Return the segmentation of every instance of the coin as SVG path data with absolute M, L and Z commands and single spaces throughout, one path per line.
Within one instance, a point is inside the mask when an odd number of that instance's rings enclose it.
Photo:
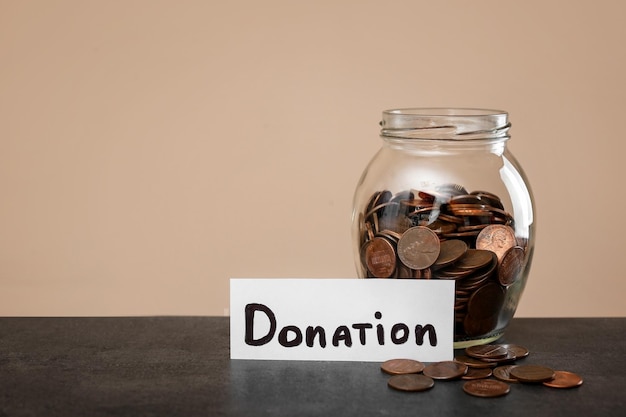
M 463 386 L 463 390 L 467 393 L 474 396 L 488 398 L 502 396 L 508 394 L 510 390 L 510 386 L 504 382 L 498 380 L 486 379 L 474 380 L 466 382 Z
M 500 285 L 490 282 L 480 288 L 473 293 L 468 302 L 468 312 L 474 319 L 478 320 L 490 318 L 498 313 L 504 301 L 505 295 L 504 291 Z
M 492 193 L 481 191 L 472 191 L 471 195 L 475 195 L 480 198 L 481 202 L 489 205 L 503 210 L 504 208 L 500 199 L 498 196 Z
M 489 250 L 495 253 L 500 261 L 506 252 L 511 248 L 516 245 L 516 240 L 514 230 L 509 226 L 497 224 L 493 224 L 487 226 L 481 231 L 476 240 L 476 248 Z
M 499 345 L 489 344 L 485 345 L 479 345 L 467 347 L 465 350 L 465 352 L 468 356 L 480 359 L 496 359 L 505 358 L 508 352 L 507 349 Z
M 465 195 L 461 195 L 452 197 L 449 201 L 448 204 L 481 204 L 481 198 L 475 195 L 467 194 Z
M 481 360 L 477 358 L 473 358 L 466 355 L 456 355 L 454 359 L 456 361 L 462 363 L 466 365 L 470 368 L 489 368 L 497 366 L 495 363 L 486 362 Z
M 497 327 L 498 319 L 498 312 L 500 307 L 494 307 L 494 312 L 491 316 L 483 317 L 479 319 L 472 316 L 471 313 L 467 312 L 462 320 L 463 325 L 464 333 L 469 336 L 476 336 L 485 335 L 492 331 Z
M 492 260 L 492 253 L 487 250 L 472 249 L 468 249 L 462 257 L 458 261 L 455 265 L 458 269 L 471 269 L 473 270 L 481 268 L 490 264 Z
M 498 379 L 502 381 L 511 383 L 515 383 L 519 382 L 515 377 L 511 376 L 510 372 L 516 365 L 505 365 L 494 368 L 493 372 L 493 376 Z
M 437 234 L 447 234 L 451 233 L 456 230 L 456 226 L 454 223 L 448 222 L 439 219 L 425 226 L 432 230 Z
M 440 242 L 435 232 L 428 228 L 423 226 L 414 226 L 403 233 L 401 238 L 398 243 L 398 256 L 403 263 L 413 269 L 424 269 L 429 267 L 435 262 L 439 255 L 440 251 Z
M 519 345 L 513 344 L 501 344 L 499 345 L 503 347 L 514 354 L 516 359 L 524 358 L 528 356 L 529 354 L 529 350 L 525 347 Z
M 506 251 L 501 260 L 498 270 L 498 279 L 503 286 L 507 286 L 511 285 L 517 281 L 523 268 L 525 254 L 523 249 L 519 246 L 515 246 Z
M 393 273 L 396 266 L 396 256 L 395 251 L 391 243 L 387 239 L 380 237 L 376 237 L 370 241 L 365 251 L 365 259 L 368 270 L 377 278 L 389 278 Z
M 385 215 L 379 218 L 379 226 L 382 231 L 386 229 L 398 233 L 403 233 L 411 227 L 412 227 L 412 221 L 405 215 L 388 215 L 386 212 Z
M 566 371 L 555 371 L 554 374 L 555 374 L 553 379 L 548 381 L 544 381 L 543 385 L 554 388 L 571 388 L 576 387 L 582 385 L 583 381 L 582 377 L 574 373 Z
M 423 374 L 437 380 L 446 380 L 455 379 L 460 377 L 466 373 L 468 369 L 467 365 L 458 362 L 452 361 L 442 361 L 427 365 L 423 370 Z
M 425 366 L 422 362 L 416 360 L 408 359 L 392 359 L 384 362 L 381 366 L 381 370 L 386 373 L 392 375 L 413 374 L 422 372 Z
M 501 364 L 512 362 L 516 360 L 516 357 L 512 351 L 507 351 L 507 353 L 505 357 L 495 358 L 482 358 L 481 360 L 485 361 L 490 363 Z
M 463 256 L 466 252 L 468 248 L 467 244 L 464 241 L 456 239 L 452 239 L 441 242 L 440 247 L 440 252 L 438 257 L 433 265 L 434 268 L 440 268 L 444 267 L 453 263 Z
M 490 377 L 492 374 L 492 370 L 489 368 L 475 368 L 469 367 L 465 375 L 462 376 L 461 379 L 467 380 L 484 379 Z
M 434 385 L 434 380 L 427 376 L 420 374 L 406 374 L 402 375 L 395 375 L 389 378 L 388 383 L 389 387 L 397 390 L 411 392 L 416 392 L 425 391 L 432 388 Z
M 555 371 L 547 367 L 538 365 L 518 365 L 510 370 L 510 375 L 519 380 L 520 382 L 537 383 L 552 380 L 555 376 Z

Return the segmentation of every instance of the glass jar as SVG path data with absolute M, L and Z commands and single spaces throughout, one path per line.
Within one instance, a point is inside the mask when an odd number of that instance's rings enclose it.
M 354 256 L 359 278 L 412 279 L 447 279 L 455 281 L 454 334 L 455 348 L 488 343 L 501 337 L 515 312 L 528 277 L 534 248 L 535 226 L 533 197 L 527 180 L 519 164 L 507 148 L 510 125 L 506 111 L 478 109 L 428 108 L 384 110 L 381 125 L 382 146 L 364 170 L 356 189 L 353 202 L 352 233 Z

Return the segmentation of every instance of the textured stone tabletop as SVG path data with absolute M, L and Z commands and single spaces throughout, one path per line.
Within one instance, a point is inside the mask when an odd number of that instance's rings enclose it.
M 583 386 L 571 389 L 559 389 L 521 383 L 512 384 L 509 395 L 492 399 L 473 397 L 462 392 L 463 381 L 436 382 L 434 389 L 419 393 L 404 393 L 390 389 L 378 363 L 340 362 L 230 361 L 229 356 L 229 317 L 101 317 L 97 318 L 0 318 L 0 416 L 353 416 L 575 416 L 623 416 L 626 408 L 626 318 L 586 318 L 514 319 L 501 342 L 520 344 L 532 351 L 523 364 L 539 364 L 580 374 L 584 379 Z

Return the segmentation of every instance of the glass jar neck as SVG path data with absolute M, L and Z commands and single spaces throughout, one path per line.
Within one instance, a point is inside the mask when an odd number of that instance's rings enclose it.
M 454 108 L 411 108 L 407 109 L 396 109 L 384 111 L 381 123 L 381 137 L 386 138 L 434 140 L 451 141 L 469 141 L 474 140 L 509 139 L 508 132 L 511 126 L 508 120 L 508 115 L 505 111 L 482 109 Z
M 381 123 L 381 136 L 387 146 L 394 149 L 451 150 L 480 150 L 500 154 L 504 151 L 505 143 L 510 137 L 508 132 L 511 126 L 506 112 L 497 110 L 461 108 L 411 108 L 407 109 L 396 109 L 384 111 Z

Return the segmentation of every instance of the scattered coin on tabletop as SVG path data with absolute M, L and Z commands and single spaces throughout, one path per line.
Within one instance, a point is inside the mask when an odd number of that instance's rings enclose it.
M 518 359 L 527 357 L 529 354 L 529 350 L 525 347 L 519 345 L 511 344 L 501 344 L 499 345 L 503 347 L 514 354 L 514 356 Z
M 511 383 L 515 383 L 520 382 L 515 378 L 510 375 L 511 369 L 518 365 L 504 365 L 496 367 L 493 371 L 493 376 L 501 381 Z
M 464 364 L 458 362 L 452 361 L 442 361 L 427 365 L 423 370 L 423 374 L 437 380 L 449 380 L 459 378 L 465 374 L 468 370 L 468 366 Z
M 408 359 L 393 359 L 384 362 L 381 366 L 381 370 L 386 373 L 392 375 L 412 374 L 416 374 L 422 372 L 425 367 L 423 363 L 416 360 Z
M 471 357 L 479 359 L 493 359 L 506 358 L 509 352 L 506 348 L 500 345 L 489 344 L 485 345 L 478 345 L 469 347 L 465 349 L 466 354 Z
M 520 365 L 515 367 L 510 370 L 510 375 L 517 379 L 521 382 L 534 383 L 539 383 L 551 380 L 555 377 L 555 372 L 550 368 L 544 366 L 536 365 Z
M 491 368 L 497 366 L 497 363 L 489 362 L 484 361 L 479 359 L 470 357 L 466 355 L 458 355 L 453 359 L 456 361 L 464 364 L 471 368 Z
M 510 386 L 504 382 L 497 380 L 482 379 L 484 380 L 474 380 L 466 382 L 463 386 L 463 390 L 467 393 L 474 396 L 492 398 L 502 396 L 508 394 L 510 390 Z
M 425 391 L 432 388 L 434 385 L 434 380 L 431 378 L 421 374 L 405 374 L 401 375 L 395 375 L 389 378 L 388 383 L 389 387 L 397 390 L 411 392 L 418 392 Z
M 544 381 L 543 385 L 554 388 L 571 388 L 576 387 L 582 385 L 583 381 L 582 377 L 574 373 L 566 371 L 555 371 L 554 373 L 555 375 L 553 379 L 548 381 Z
M 460 378 L 466 380 L 485 379 L 492 375 L 492 370 L 489 368 L 474 368 L 468 367 L 467 372 L 463 375 Z
M 478 397 L 488 398 L 506 395 L 510 390 L 510 384 L 523 383 L 542 384 L 547 387 L 556 388 L 571 388 L 581 386 L 584 381 L 580 375 L 567 371 L 555 371 L 548 367 L 540 365 L 501 364 L 514 360 L 526 358 L 529 354 L 529 350 L 525 347 L 515 344 L 506 343 L 471 346 L 465 349 L 465 354 L 457 354 L 453 361 L 444 361 L 427 364 L 411 359 L 394 359 L 384 362 L 381 366 L 381 370 L 392 375 L 388 382 L 388 386 L 397 390 L 415 392 L 428 390 L 434 386 L 435 380 L 442 381 L 467 380 L 462 389 L 468 394 Z

